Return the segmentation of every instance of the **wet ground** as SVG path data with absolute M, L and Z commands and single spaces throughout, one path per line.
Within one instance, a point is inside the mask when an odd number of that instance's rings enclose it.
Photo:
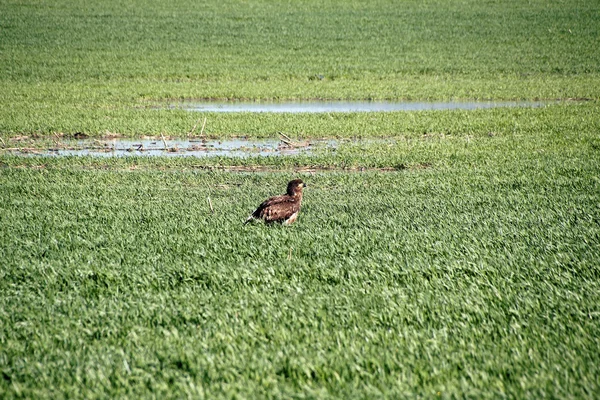
M 178 108 L 190 111 L 203 112 L 249 112 L 256 113 L 260 112 L 283 113 L 320 113 L 343 112 L 380 112 L 403 111 L 442 110 L 461 109 L 468 110 L 507 107 L 541 107 L 550 103 L 546 101 L 450 101 L 445 102 L 399 101 L 290 101 L 286 102 L 236 101 L 227 102 L 209 101 L 204 102 L 190 101 L 170 105 L 171 108 Z
M 32 141 L 21 141 L 18 145 L 14 144 L 2 150 L 13 154 L 30 155 L 61 156 L 82 156 L 117 157 L 133 155 L 142 156 L 171 156 L 178 157 L 187 156 L 200 157 L 219 156 L 238 157 L 261 156 L 278 156 L 308 153 L 318 147 L 336 146 L 337 142 L 332 140 L 293 141 L 285 136 L 279 139 L 253 139 L 237 138 L 225 140 L 195 139 L 164 139 L 160 138 L 140 139 L 119 138 L 107 139 L 65 139 L 55 140 L 49 147 L 32 146 Z
M 90 139 L 81 133 L 69 138 L 56 136 L 44 146 L 27 137 L 19 138 L 11 138 L 12 143 L 2 143 L 0 154 L 6 154 L 56 156 L 83 156 L 116 157 L 134 155 L 142 156 L 201 157 L 219 156 L 236 157 L 263 156 L 282 156 L 309 153 L 319 147 L 335 148 L 340 144 L 340 140 L 326 139 L 317 139 L 302 141 L 294 141 L 280 132 L 281 138 L 261 139 L 234 138 L 225 140 L 208 139 L 203 136 L 185 139 L 161 138 L 132 139 L 126 138 Z M 299 101 L 297 102 L 186 102 L 170 106 L 192 111 L 217 112 L 279 112 L 295 113 L 306 112 L 310 113 L 345 112 L 403 111 L 459 109 L 471 110 L 481 108 L 510 107 L 541 107 L 550 103 L 541 101 L 484 102 L 478 101 L 454 102 L 397 102 L 375 101 Z M 204 130 L 203 125 L 200 132 Z

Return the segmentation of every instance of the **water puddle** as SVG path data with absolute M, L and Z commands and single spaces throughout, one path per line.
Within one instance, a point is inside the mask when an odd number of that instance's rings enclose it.
M 69 138 L 57 136 L 44 145 L 26 136 L 11 138 L 9 144 L 3 143 L 0 154 L 55 156 L 85 156 L 114 157 L 131 156 L 204 157 L 222 156 L 227 157 L 273 156 L 309 154 L 319 148 L 337 148 L 343 141 L 331 139 L 317 139 L 302 141 L 294 141 L 280 132 L 281 138 L 257 139 L 236 138 L 224 140 L 205 139 L 203 136 L 185 139 L 161 138 L 127 139 L 123 138 L 90 139 L 82 134 L 77 134 Z M 169 107 L 202 112 L 250 112 L 305 113 L 354 112 L 440 110 L 462 109 L 469 110 L 500 107 L 542 107 L 553 102 L 548 101 L 527 101 L 485 102 L 478 101 L 458 102 L 400 102 L 378 101 L 299 101 L 295 102 L 184 102 Z M 383 143 L 389 143 L 389 139 L 381 139 Z
M 51 147 L 44 148 L 39 146 L 34 146 L 32 141 L 23 141 L 16 146 L 5 148 L 4 152 L 21 155 L 66 156 L 93 156 L 104 157 L 143 156 L 192 157 L 204 157 L 219 156 L 236 157 L 293 155 L 310 152 L 319 147 L 335 146 L 337 141 L 329 140 L 316 140 L 297 142 L 283 137 L 279 139 L 253 139 L 237 138 L 225 140 L 193 139 L 136 139 L 120 138 L 99 140 L 95 139 L 67 139 L 55 140 Z
M 404 111 L 445 110 L 452 110 L 456 109 L 469 110 L 505 107 L 542 107 L 550 103 L 542 101 L 452 101 L 444 102 L 400 101 L 396 102 L 392 101 L 298 101 L 280 102 L 242 101 L 220 102 L 213 101 L 201 102 L 190 101 L 170 105 L 170 108 L 174 108 L 198 112 L 211 112 L 228 113 L 243 112 L 258 113 L 262 112 L 277 113 L 323 113 L 346 112 L 381 112 Z

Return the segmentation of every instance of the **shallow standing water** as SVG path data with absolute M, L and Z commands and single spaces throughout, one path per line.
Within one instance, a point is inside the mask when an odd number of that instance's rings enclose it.
M 445 110 L 459 109 L 468 110 L 507 107 L 543 107 L 549 102 L 537 101 L 452 101 L 444 102 L 380 101 L 296 101 L 280 102 L 242 101 L 220 102 L 212 101 L 200 102 L 190 101 L 173 104 L 169 107 L 198 112 L 217 112 L 224 113 L 247 112 L 257 113 L 261 112 L 282 113 L 320 113 L 343 112 L 381 112 L 404 111 Z
M 316 140 L 297 142 L 291 142 L 280 139 L 253 139 L 237 138 L 222 140 L 196 139 L 163 139 L 157 138 L 145 139 L 115 138 L 113 139 L 85 139 L 81 140 L 71 139 L 64 139 L 48 148 L 27 147 L 25 143 L 21 144 L 17 147 L 9 148 L 3 150 L 15 154 L 53 156 L 85 156 L 112 157 L 133 156 L 202 157 L 219 156 L 238 157 L 261 156 L 278 156 L 308 153 L 318 147 L 333 147 L 337 145 L 337 140 Z
M 25 155 L 68 156 L 86 156 L 115 157 L 133 155 L 143 156 L 194 157 L 224 156 L 233 157 L 264 156 L 282 156 L 309 153 L 318 147 L 336 148 L 340 142 L 336 140 L 313 140 L 293 143 L 284 139 L 254 139 L 236 138 L 224 140 L 194 139 L 134 139 L 122 138 L 97 140 L 87 139 L 79 140 L 66 138 L 59 140 L 52 148 L 41 149 L 37 146 L 27 147 L 24 143 L 12 148 L 4 148 L 3 152 Z M 487 101 L 413 102 L 365 101 L 299 101 L 293 102 L 185 102 L 169 106 L 190 111 L 211 112 L 238 112 L 307 113 L 353 112 L 377 112 L 463 109 L 468 110 L 503 107 L 542 107 L 552 102 L 545 101 L 513 101 L 497 102 Z M 379 139 L 388 144 L 390 139 Z

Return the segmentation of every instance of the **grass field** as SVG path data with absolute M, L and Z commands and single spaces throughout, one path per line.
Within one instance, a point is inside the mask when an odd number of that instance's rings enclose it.
M 79 396 L 336 397 L 425 396 L 591 397 L 598 389 L 599 342 L 600 174 L 598 123 L 582 106 L 571 118 L 537 119 L 538 132 L 514 133 L 501 127 L 475 135 L 414 134 L 383 149 L 377 144 L 347 144 L 337 152 L 305 157 L 203 160 L 134 158 L 120 159 L 3 157 L 0 178 L 1 331 L 1 389 L 6 396 L 45 397 Z M 280 192 L 289 178 L 300 176 L 309 184 L 299 222 L 293 227 L 242 226 L 243 219 L 266 196 Z M 211 165 L 268 166 L 273 172 L 252 173 L 206 170 Z M 344 167 L 402 166 L 391 172 L 345 172 Z M 295 174 L 292 169 L 306 165 L 327 166 L 338 170 Z M 461 114 L 453 123 L 464 128 Z
M 184 134 L 194 125 L 198 116 L 174 110 L 158 111 L 147 107 L 167 104 L 169 100 L 192 98 L 304 99 L 309 98 L 352 99 L 539 99 L 597 98 L 600 91 L 600 54 L 596 49 L 600 38 L 600 10 L 596 1 L 585 0 L 545 1 L 371 1 L 239 2 L 227 1 L 213 2 L 171 1 L 168 5 L 150 1 L 103 1 L 96 4 L 74 0 L 47 2 L 0 1 L 0 104 L 0 131 L 4 134 L 78 132 L 93 134 L 117 133 Z M 279 124 L 278 130 L 287 131 L 303 122 L 297 116 Z
M 170 102 L 188 98 L 503 99 L 561 99 L 548 107 L 458 111 L 324 114 L 207 114 L 206 134 L 216 137 L 275 137 L 280 130 L 295 138 L 361 138 L 309 154 L 287 157 L 146 158 L 24 157 L 0 151 L 0 398 L 400 398 L 404 397 L 539 398 L 593 398 L 600 390 L 600 54 L 596 49 L 600 31 L 600 7 L 596 1 L 518 2 L 431 1 L 419 2 L 188 2 L 0 1 L 0 147 L 60 140 L 60 134 L 186 135 L 202 115 L 163 108 Z M 287 181 L 300 176 L 308 185 L 300 218 L 292 227 L 241 224 L 264 197 L 282 192 Z

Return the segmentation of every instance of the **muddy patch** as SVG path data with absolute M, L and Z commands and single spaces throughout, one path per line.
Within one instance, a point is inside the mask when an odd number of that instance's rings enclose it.
M 199 138 L 177 139 L 163 137 L 159 138 L 132 139 L 126 138 L 84 139 L 74 137 L 70 138 L 57 138 L 45 146 L 30 140 L 13 140 L 11 144 L 2 149 L 4 153 L 10 153 L 20 155 L 71 156 L 119 157 L 130 156 L 203 157 L 219 157 L 281 156 L 303 154 L 308 154 L 318 148 L 335 147 L 338 142 L 331 140 L 313 140 L 297 141 L 283 135 L 278 139 L 253 139 L 237 138 L 221 140 Z

